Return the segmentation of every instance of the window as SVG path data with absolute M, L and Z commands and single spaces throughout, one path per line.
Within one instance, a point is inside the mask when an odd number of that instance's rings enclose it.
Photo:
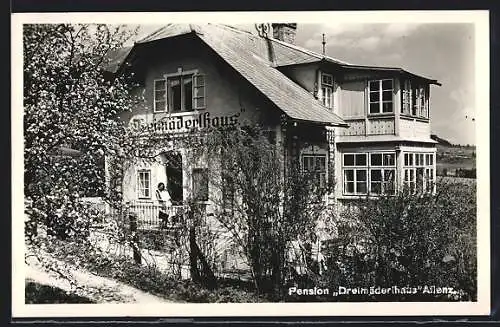
M 188 112 L 197 109 L 202 109 L 206 107 L 206 90 L 205 75 L 199 74 L 178 74 L 180 75 L 169 76 L 165 79 L 157 80 L 154 81 L 154 112 L 163 112 L 167 110 L 172 113 L 179 112 Z
M 196 168 L 198 169 L 193 169 L 192 174 L 192 184 L 193 196 L 196 201 L 208 201 L 208 169 L 204 168 Z
M 411 193 L 433 192 L 435 182 L 434 175 L 435 171 L 434 166 L 434 153 L 404 153 L 404 189 Z
M 395 165 L 395 153 L 370 153 L 370 194 L 395 194 L 395 174 L 396 170 Z
M 151 197 L 151 179 L 150 170 L 139 170 L 137 173 L 137 188 L 138 198 L 141 199 L 150 199 Z
M 344 194 L 352 195 L 361 194 L 395 194 L 396 186 L 396 157 L 394 152 L 375 152 L 369 153 L 344 154 L 343 159 Z
M 193 90 L 192 75 L 180 75 L 167 78 L 167 92 L 168 108 L 169 112 L 176 112 L 193 111 L 193 98 L 192 100 Z
M 427 101 L 426 90 L 421 85 L 420 87 L 414 90 L 415 91 L 414 100 L 414 109 L 412 110 L 412 114 L 416 116 L 424 118 L 428 118 L 427 107 Z
M 140 118 L 135 118 L 131 120 L 131 124 L 130 125 L 133 129 L 138 130 L 142 128 L 145 124 L 145 123 L 144 119 Z
M 349 194 L 367 194 L 367 153 L 362 154 L 344 154 L 343 160 L 344 166 L 350 168 L 344 168 L 343 172 L 344 182 L 344 193 Z
M 404 85 L 402 91 L 402 102 L 401 113 L 405 114 L 410 115 L 411 110 L 412 106 L 412 102 L 411 81 L 409 80 L 404 80 Z
M 413 96 L 412 97 L 413 103 L 412 110 L 411 114 L 414 116 L 421 117 L 424 109 L 425 99 L 424 93 L 422 88 L 419 87 L 417 88 L 412 89 Z
M 318 187 L 322 189 L 326 187 L 326 155 L 318 154 L 313 155 L 302 155 L 302 171 L 311 175 L 314 182 Z
M 429 118 L 428 105 L 428 97 L 429 91 L 427 85 L 418 84 L 407 79 L 403 81 L 402 96 L 402 102 L 401 113 L 407 115 L 423 118 Z
M 369 114 L 388 113 L 393 113 L 393 79 L 385 79 L 383 80 L 377 80 L 369 82 Z
M 332 75 L 322 73 L 321 76 L 321 101 L 324 106 L 328 108 L 333 108 L 333 90 L 334 80 Z
M 426 165 L 430 166 L 428 165 L 431 165 L 432 167 L 434 159 L 434 155 L 432 154 L 426 154 Z
M 345 154 L 344 157 L 344 166 L 366 166 L 366 154 L 364 153 L 360 154 Z
M 433 192 L 434 190 L 435 181 L 434 176 L 434 169 L 432 168 L 425 168 L 425 170 L 426 192 Z

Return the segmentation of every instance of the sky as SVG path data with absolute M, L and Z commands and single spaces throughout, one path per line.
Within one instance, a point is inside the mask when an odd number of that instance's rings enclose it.
M 430 96 L 431 129 L 433 133 L 455 144 L 476 144 L 475 133 L 475 54 L 474 25 L 470 23 L 371 23 L 367 24 L 353 23 L 333 23 L 329 24 L 298 24 L 295 44 L 320 53 L 322 52 L 322 34 L 325 34 L 327 55 L 352 64 L 399 67 L 419 75 L 438 80 L 443 86 L 432 86 Z M 140 27 L 139 38 L 155 30 L 158 26 L 149 25 Z M 237 27 L 254 32 L 253 25 L 237 25 Z

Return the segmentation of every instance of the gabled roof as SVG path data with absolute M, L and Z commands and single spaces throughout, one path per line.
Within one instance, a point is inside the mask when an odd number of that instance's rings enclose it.
M 204 29 L 204 33 L 199 36 L 204 41 L 222 57 L 227 62 L 260 91 L 265 95 L 283 111 L 292 118 L 300 120 L 327 123 L 337 125 L 347 125 L 342 119 L 320 103 L 314 96 L 290 79 L 280 71 L 270 65 L 269 61 L 264 60 L 248 50 L 249 45 L 242 42 L 237 38 L 227 37 L 227 33 L 212 25 L 207 25 Z M 260 38 L 254 41 L 259 42 Z
M 275 51 L 276 55 L 276 66 L 282 66 L 303 64 L 316 62 L 323 61 L 327 61 L 335 64 L 344 65 L 348 65 L 348 63 L 332 57 L 330 56 L 320 54 L 293 44 L 288 43 L 277 39 L 271 38 L 272 45 Z
M 145 43 L 153 41 L 171 37 L 189 33 L 193 32 L 195 29 L 195 25 L 189 24 L 166 24 L 166 25 L 157 30 L 138 41 L 135 43 Z
M 114 50 L 107 53 L 105 62 L 103 64 L 103 68 L 107 71 L 113 73 L 115 73 L 122 64 L 128 55 L 132 48 L 131 46 L 127 46 L 129 47 L 125 47 Z
M 265 38 L 259 37 L 249 32 L 227 25 L 217 25 L 207 24 L 225 29 L 234 33 L 233 37 L 238 38 L 244 42 L 248 42 L 256 47 L 252 49 L 246 49 L 256 52 L 262 57 L 267 59 L 270 53 L 274 51 L 274 57 L 272 61 L 275 66 L 282 66 L 309 63 L 324 60 L 339 64 L 348 64 L 347 62 L 328 56 L 318 54 L 308 49 L 273 38 Z M 145 43 L 166 38 L 185 34 L 202 29 L 205 25 L 185 24 L 168 24 L 163 27 L 141 39 L 137 43 Z
M 202 24 L 168 24 L 138 41 L 127 55 L 127 59 L 139 46 L 164 39 L 187 34 L 193 34 L 197 36 L 220 56 L 226 62 L 268 98 L 286 114 L 293 119 L 343 126 L 348 126 L 340 117 L 324 106 L 310 93 L 294 82 L 276 68 L 278 67 L 323 62 L 331 63 L 344 70 L 372 70 L 397 73 L 420 79 L 432 84 L 441 85 L 435 80 L 411 73 L 401 68 L 393 67 L 380 67 L 353 65 L 328 56 L 322 55 L 304 48 L 271 38 L 260 37 L 249 32 L 226 25 Z
M 324 106 L 311 94 L 274 67 L 275 65 L 270 57 L 266 43 L 268 39 L 264 39 L 247 32 L 226 26 L 209 24 L 201 25 L 190 24 L 176 25 L 171 24 L 162 28 L 140 40 L 136 44 L 143 44 L 171 37 L 187 34 L 194 33 L 220 56 L 226 62 L 239 73 L 286 114 L 293 119 L 315 122 L 339 126 L 348 126 L 340 117 Z M 282 49 L 276 53 L 283 53 Z

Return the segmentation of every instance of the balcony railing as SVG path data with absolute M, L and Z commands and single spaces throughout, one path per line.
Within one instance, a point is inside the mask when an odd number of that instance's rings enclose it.
M 157 203 L 133 201 L 126 204 L 128 214 L 133 213 L 137 218 L 138 229 L 163 229 L 179 227 L 184 219 L 184 206 L 164 206 Z

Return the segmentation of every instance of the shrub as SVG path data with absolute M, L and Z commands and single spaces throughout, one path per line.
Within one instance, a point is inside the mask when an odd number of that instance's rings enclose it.
M 51 286 L 41 284 L 31 281 L 25 281 L 25 304 L 45 304 L 68 303 L 95 303 L 89 299 L 85 297 L 79 296 L 75 294 L 70 294 L 59 288 Z
M 475 300 L 477 283 L 476 276 L 476 203 L 475 187 L 458 183 L 450 183 L 437 185 L 438 193 L 434 195 L 414 195 L 403 193 L 396 196 L 362 200 L 352 209 L 344 211 L 336 222 L 338 236 L 326 244 L 326 257 L 328 272 L 325 277 L 331 284 L 349 287 L 368 287 L 372 286 L 389 287 L 416 287 L 421 286 L 452 287 L 460 293 L 453 296 L 425 294 L 419 291 L 419 300 Z M 380 301 L 385 299 L 416 300 L 400 294 L 379 297 L 367 296 L 365 300 L 375 300 Z

